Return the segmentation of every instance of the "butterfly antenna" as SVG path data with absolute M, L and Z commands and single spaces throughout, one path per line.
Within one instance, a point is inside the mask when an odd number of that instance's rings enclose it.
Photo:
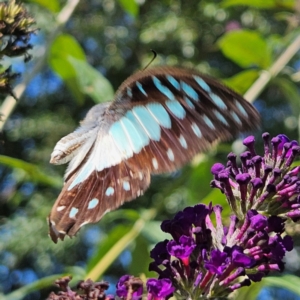
M 157 54 L 155 50 L 151 49 L 150 49 L 153 54 L 153 56 L 149 63 L 143 68 L 143 71 L 147 69 L 155 59 L 157 56 Z

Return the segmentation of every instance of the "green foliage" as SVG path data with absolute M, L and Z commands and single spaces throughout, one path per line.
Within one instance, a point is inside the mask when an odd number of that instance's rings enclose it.
M 112 87 L 109 81 L 97 71 L 88 64 L 87 62 L 79 60 L 71 56 L 67 59 L 76 71 L 76 77 L 79 89 L 81 93 L 89 96 L 93 99 L 95 103 L 111 101 L 114 97 L 114 92 Z
M 270 67 L 271 61 L 271 52 L 266 41 L 265 41 L 261 35 L 256 32 L 247 30 L 241 30 L 237 31 L 233 31 L 229 32 L 222 36 L 218 42 L 220 48 L 224 55 L 237 64 L 243 68 L 247 68 L 251 67 L 256 66 L 262 69 L 266 69 Z

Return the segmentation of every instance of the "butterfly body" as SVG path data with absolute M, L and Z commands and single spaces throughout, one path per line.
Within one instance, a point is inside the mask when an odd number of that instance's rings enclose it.
M 129 77 L 118 89 L 113 102 L 96 105 L 90 110 L 78 129 L 60 140 L 55 147 L 51 157 L 51 163 L 59 164 L 70 162 L 65 175 L 65 184 L 49 216 L 50 236 L 56 242 L 58 238 L 63 239 L 65 235 L 73 236 L 84 224 L 96 222 L 107 212 L 143 194 L 150 184 L 150 175 L 174 171 L 186 163 L 197 153 L 208 149 L 211 144 L 220 140 L 226 140 L 242 131 L 248 131 L 258 126 L 259 116 L 254 107 L 236 93 L 212 79 L 191 70 L 167 67 L 162 67 L 141 71 Z

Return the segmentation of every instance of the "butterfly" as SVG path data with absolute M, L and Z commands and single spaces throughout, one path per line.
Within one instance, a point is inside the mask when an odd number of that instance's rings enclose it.
M 137 72 L 124 81 L 116 92 L 114 101 L 98 104 L 91 108 L 78 129 L 61 139 L 56 145 L 52 153 L 50 162 L 54 164 L 62 164 L 70 162 L 65 174 L 63 188 L 48 217 L 49 235 L 55 243 L 66 235 L 73 237 L 84 224 L 98 222 L 104 214 L 143 194 L 150 184 L 151 175 L 175 171 L 188 162 L 198 153 L 206 150 L 215 142 L 227 140 L 243 131 L 249 131 L 258 127 L 260 118 L 256 109 L 241 96 L 217 81 L 194 70 L 171 67 L 156 67 Z

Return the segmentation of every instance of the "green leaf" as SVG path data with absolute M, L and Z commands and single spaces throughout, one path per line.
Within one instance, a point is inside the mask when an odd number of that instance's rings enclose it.
M 34 182 L 51 186 L 60 188 L 62 184 L 62 180 L 54 177 L 52 177 L 46 174 L 42 171 L 35 165 L 26 162 L 22 160 L 2 155 L 0 155 L 0 164 L 4 165 L 11 168 L 25 171 L 26 173 L 30 178 L 30 180 L 34 181 Z
M 266 42 L 257 32 L 248 30 L 240 30 L 238 31 L 233 31 L 229 32 L 224 35 L 218 40 L 218 44 L 221 50 L 225 56 L 233 61 L 241 67 L 246 68 L 256 66 L 260 67 L 262 69 L 266 69 L 270 66 L 271 62 L 271 54 Z
M 30 2 L 35 3 L 46 8 L 47 9 L 55 13 L 60 11 L 60 4 L 58 0 L 50 0 L 52 1 L 46 0 L 27 0 Z
M 264 286 L 264 283 L 262 282 L 256 282 L 255 284 L 251 284 L 251 286 L 246 286 L 236 290 L 237 295 L 234 298 L 234 300 L 242 300 L 249 299 L 253 300 L 256 299 L 259 294 Z
M 153 244 L 155 244 L 166 239 L 170 239 L 171 237 L 170 235 L 162 231 L 160 227 L 161 223 L 161 221 L 148 221 L 142 231 L 142 235 L 149 241 Z
M 293 9 L 295 5 L 295 1 L 293 0 L 262 0 L 225 0 L 220 4 L 224 7 L 237 6 L 241 6 L 239 5 L 254 7 L 257 9 L 263 9 L 284 8 Z
M 149 265 L 152 260 L 149 255 L 149 246 L 148 241 L 141 235 L 136 238 L 135 242 L 135 246 L 133 251 L 132 254 L 133 259 L 129 267 L 129 274 L 145 274 L 147 278 L 149 275 L 150 277 L 150 273 L 148 270 Z
M 283 275 L 285 276 L 275 277 L 268 277 L 264 278 L 263 282 L 265 285 L 266 286 L 270 286 L 282 288 L 286 289 L 294 293 L 299 296 L 300 296 L 300 291 L 299 287 L 300 285 L 300 279 L 298 276 L 290 275 Z
M 128 13 L 135 17 L 137 16 L 139 11 L 139 7 L 135 0 L 118 0 L 119 3 L 122 8 Z
M 76 76 L 80 91 L 85 94 L 90 96 L 96 103 L 105 102 L 113 100 L 114 96 L 114 91 L 109 81 L 100 73 L 86 62 L 75 58 L 69 55 L 68 61 L 76 71 Z
M 253 69 L 249 70 L 246 70 L 241 72 L 230 78 L 223 80 L 224 83 L 229 87 L 241 94 L 244 94 L 258 77 L 260 75 L 259 74 L 258 70 L 254 70 Z
M 62 34 L 55 39 L 51 46 L 49 53 L 48 60 L 51 67 L 57 74 L 61 76 L 62 79 L 67 79 L 71 78 L 76 77 L 77 73 L 73 66 L 68 60 L 69 57 L 73 57 L 79 60 L 85 61 L 86 60 L 84 52 L 78 42 L 70 35 Z

